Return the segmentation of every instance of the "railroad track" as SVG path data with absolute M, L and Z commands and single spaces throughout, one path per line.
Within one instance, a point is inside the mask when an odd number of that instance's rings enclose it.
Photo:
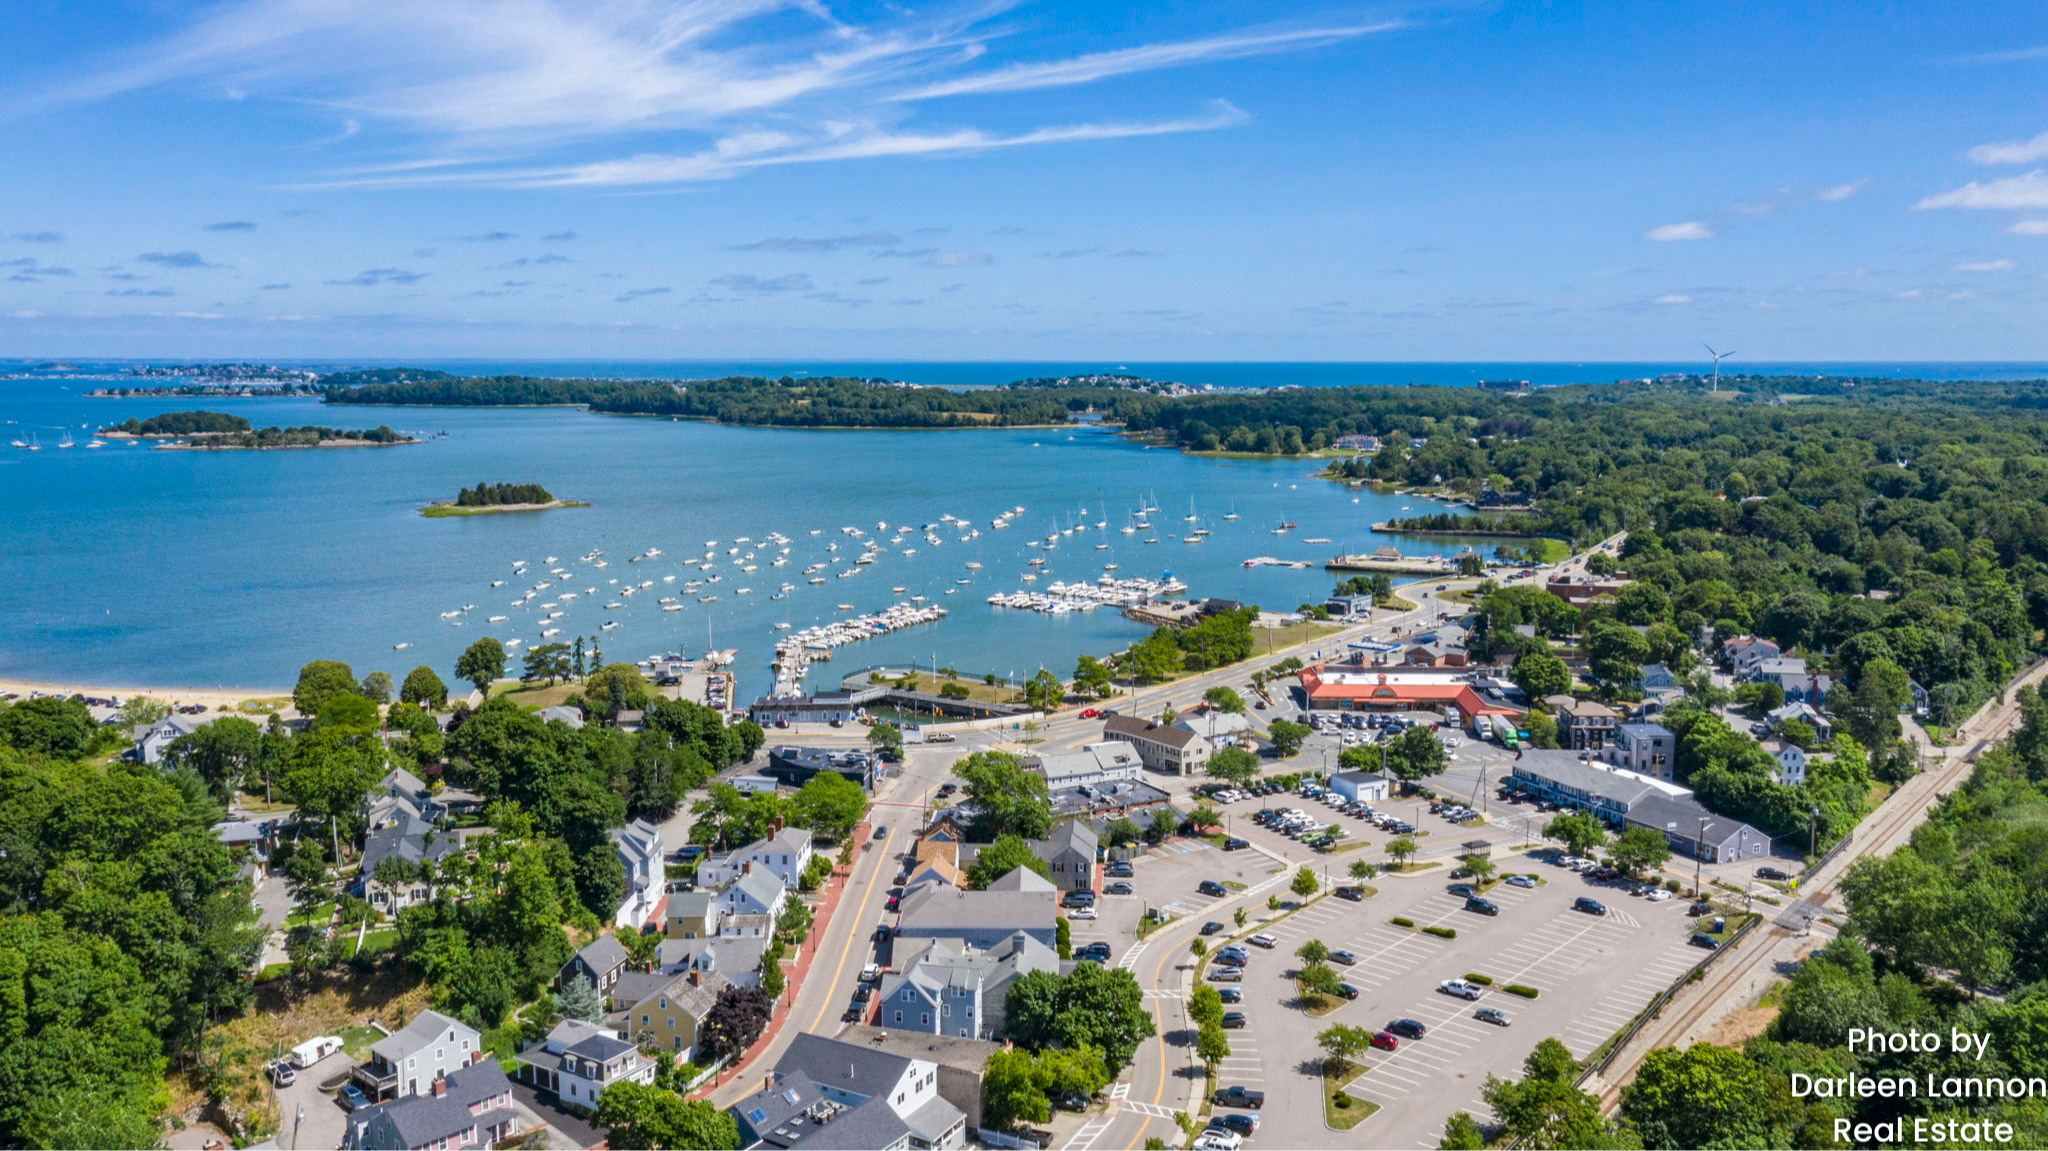
M 1935 800 L 1961 784 L 1984 752 L 1996 744 L 2018 721 L 2017 689 L 2040 682 L 2048 673 L 2048 659 L 2034 664 L 2008 683 L 2001 700 L 1989 702 L 1957 729 L 1960 753 L 1942 755 L 1941 766 L 1907 781 L 1856 833 L 1858 840 L 1826 864 L 1809 889 L 1802 890 L 1802 902 L 1812 906 L 1815 917 L 1835 895 L 1841 879 L 1858 859 L 1885 854 L 1899 846 L 1923 820 Z M 1615 1067 L 1609 1069 L 1601 1095 L 1602 1108 L 1610 1111 L 1618 1105 L 1621 1088 L 1630 1080 L 1647 1050 L 1677 1044 L 1711 1016 L 1734 1006 L 1728 1001 L 1766 966 L 1786 958 L 1784 945 L 1802 933 L 1776 923 L 1754 934 L 1751 944 L 1710 969 L 1683 1010 L 1639 1034 Z

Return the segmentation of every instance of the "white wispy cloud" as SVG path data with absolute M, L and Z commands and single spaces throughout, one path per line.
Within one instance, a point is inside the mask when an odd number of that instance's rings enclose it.
M 1963 272 L 1993 272 L 2010 270 L 2017 266 L 2014 260 L 2008 259 L 1996 259 L 1996 260 L 1961 262 L 1952 266 L 1954 271 Z
M 2005 230 L 2008 234 L 2022 236 L 2048 236 L 2048 219 L 2033 218 L 2017 220 Z
M 2044 132 L 2025 140 L 1999 142 L 1979 145 L 1968 150 L 1965 155 L 1970 161 L 1985 165 L 2030 163 L 2048 157 L 2048 132 Z
M 209 100 L 230 87 L 253 101 L 284 101 L 344 117 L 342 133 L 317 142 L 336 145 L 377 128 L 378 161 L 296 182 L 299 187 L 402 187 L 462 184 L 517 186 L 659 186 L 728 178 L 767 166 L 915 155 L 963 155 L 986 150 L 1210 130 L 1245 123 L 1247 114 L 1220 100 L 1195 117 L 1149 119 L 1118 111 L 1062 125 L 994 129 L 914 124 L 903 101 L 964 92 L 1010 92 L 1082 84 L 1116 75 L 1335 44 L 1402 26 L 1396 21 L 1245 31 L 949 76 L 965 68 L 987 68 L 994 33 L 981 27 L 1003 3 L 883 8 L 858 20 L 837 15 L 819 0 L 462 0 L 223 0 L 175 34 L 78 73 L 79 78 L 14 101 L 16 106 L 92 100 L 148 89 L 181 90 Z
M 1643 238 L 1655 242 L 1672 242 L 1706 240 L 1715 238 L 1715 233 L 1706 223 L 1695 220 L 1653 227 L 1644 233 Z
M 1838 202 L 1846 200 L 1857 194 L 1867 182 L 1863 179 L 1822 188 L 1815 193 L 1815 198 L 1824 202 Z
M 878 125 L 834 125 L 820 140 L 804 141 L 778 133 L 774 141 L 721 139 L 711 148 L 684 155 L 648 154 L 560 167 L 463 167 L 458 170 L 372 175 L 324 183 L 325 187 L 392 187 L 443 184 L 489 184 L 519 187 L 606 187 L 671 185 L 725 179 L 762 167 L 890 157 L 963 154 L 1034 145 L 1117 139 L 1215 130 L 1245 124 L 1251 117 L 1227 101 L 1217 100 L 1202 115 L 1170 120 L 1087 123 L 1046 127 L 1005 136 L 970 127 L 931 133 L 893 131 Z
M 1985 181 L 1973 181 L 1953 190 L 1925 197 L 1913 206 L 1915 210 L 1945 209 L 1950 208 L 1988 210 L 2028 210 L 2048 208 L 2048 171 L 2036 169 L 2020 175 Z
M 1679 305 L 1693 303 L 1693 297 L 1685 294 L 1672 293 L 1654 297 L 1651 302 L 1660 305 Z
M 1396 30 L 1405 26 L 1400 20 L 1369 24 L 1261 32 L 1247 32 L 1086 54 L 1064 60 L 1016 64 L 975 75 L 931 83 L 896 94 L 893 100 L 912 101 L 959 95 L 1022 91 L 1085 84 L 1121 75 L 1321 46 L 1353 38 Z

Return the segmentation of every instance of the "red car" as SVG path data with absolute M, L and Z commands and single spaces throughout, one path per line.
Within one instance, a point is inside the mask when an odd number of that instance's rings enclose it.
M 1094 718 L 1098 717 L 1100 713 L 1098 709 L 1089 708 L 1081 711 L 1079 714 L 1081 718 Z
M 1370 1045 L 1375 1048 L 1391 1052 L 1398 1050 L 1399 1044 L 1398 1038 L 1386 1031 L 1380 1031 L 1373 1034 L 1370 1041 Z

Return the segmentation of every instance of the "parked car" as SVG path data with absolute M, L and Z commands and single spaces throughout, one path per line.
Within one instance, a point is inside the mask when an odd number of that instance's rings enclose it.
M 1574 909 L 1586 913 L 1603 916 L 1607 914 L 1607 910 L 1603 904 L 1596 900 L 1586 897 L 1578 897 L 1573 904 Z
M 1221 1027 L 1225 1029 L 1242 1029 L 1247 1026 L 1247 1017 L 1243 1011 L 1226 1011 L 1221 1018 Z
M 1645 898 L 1651 902 L 1659 902 L 1666 901 L 1672 898 L 1672 894 L 1668 890 L 1661 888 L 1654 888 L 1646 893 Z
M 1502 1027 L 1508 1027 L 1511 1023 L 1510 1018 L 1500 1010 L 1490 1007 L 1483 1007 L 1475 1010 L 1474 1018 L 1482 1022 Z
M 1476 1000 L 1484 994 L 1484 989 L 1477 984 L 1461 979 L 1451 979 L 1440 983 L 1437 990 L 1441 993 L 1469 1000 Z
M 1262 1109 L 1267 1095 L 1263 1090 L 1251 1089 L 1237 1085 L 1216 1090 L 1212 1098 L 1213 1105 L 1252 1109 Z
M 1374 1048 L 1391 1052 L 1399 1050 L 1399 1041 L 1397 1037 L 1385 1031 L 1373 1033 L 1369 1044 Z
M 1083 888 L 1068 892 L 1063 898 L 1062 902 L 1069 907 L 1092 906 L 1096 901 L 1096 895 L 1093 891 Z
M 1466 899 L 1464 905 L 1466 910 L 1490 916 L 1498 916 L 1500 912 L 1499 906 L 1492 901 L 1479 896 L 1471 896 Z
M 1243 991 L 1241 987 L 1231 986 L 1218 989 L 1220 1001 L 1225 1004 L 1239 1004 L 1243 1002 Z
M 1070 920 L 1094 920 L 1098 918 L 1098 911 L 1093 905 L 1069 908 L 1067 915 Z
M 370 1101 L 365 1093 L 354 1083 L 347 1083 L 342 1086 L 338 1093 L 338 1098 L 349 1112 L 357 1110 L 370 1106 Z
M 1357 1000 L 1362 992 L 1352 984 L 1340 982 L 1337 988 L 1337 995 L 1346 1000 Z
M 1707 901 L 1701 900 L 1691 904 L 1687 911 L 1687 916 L 1695 918 L 1713 913 L 1711 906 Z
M 1427 1033 L 1425 1025 L 1418 1021 L 1406 1018 L 1392 1020 L 1384 1030 L 1402 1037 L 1412 1039 L 1423 1039 Z
M 1471 898 L 1477 896 L 1477 889 L 1472 885 L 1463 883 L 1451 884 L 1447 889 L 1447 893 L 1457 897 Z
M 1717 950 L 1721 942 L 1713 936 L 1702 932 L 1693 934 L 1689 941 L 1691 945 L 1703 948 L 1707 950 Z
M 1265 933 L 1259 933 L 1251 936 L 1248 941 L 1252 944 L 1265 949 L 1277 948 L 1279 940 L 1275 936 Z
M 879 983 L 882 976 L 882 970 L 878 964 L 870 963 L 864 965 L 858 976 L 858 983 Z
M 1520 888 L 1532 889 L 1538 886 L 1536 880 L 1526 875 L 1516 874 L 1505 877 L 1504 883 Z
M 1197 886 L 1200 894 L 1218 897 L 1226 896 L 1229 892 L 1220 882 L 1212 880 L 1204 880 Z
M 1209 1128 L 1191 1144 L 1192 1151 L 1239 1151 L 1243 1141 L 1241 1136 L 1231 1131 L 1219 1128 Z
M 1219 953 L 1211 958 L 1214 963 L 1219 966 L 1235 969 L 1242 968 L 1248 965 L 1248 957 L 1238 953 Z
M 1076 953 L 1077 957 L 1095 960 L 1101 962 L 1107 962 L 1112 953 L 1111 946 L 1106 942 L 1098 941 L 1089 944 Z
M 1756 877 L 1767 880 L 1778 881 L 1789 881 L 1792 877 L 1787 873 L 1774 867 L 1764 866 L 1757 868 L 1755 873 Z
M 1251 847 L 1249 841 L 1235 837 L 1226 838 L 1222 846 L 1223 851 L 1234 851 L 1241 850 Z
M 1211 969 L 1207 977 L 1208 981 L 1220 983 L 1227 982 L 1235 983 L 1243 981 L 1243 972 L 1237 967 L 1220 965 Z
M 1119 860 L 1107 864 L 1105 868 L 1105 875 L 1112 878 L 1130 878 L 1134 876 L 1134 868 L 1131 862 L 1127 860 Z
M 1126 896 L 1134 894 L 1134 888 L 1131 883 L 1124 881 L 1117 881 L 1109 884 L 1103 889 L 1105 894 L 1115 896 Z
M 1362 888 L 1355 886 L 1345 885 L 1335 889 L 1334 894 L 1339 898 L 1354 902 L 1362 902 L 1366 897 Z
M 1210 1129 L 1223 1128 L 1242 1136 L 1248 1136 L 1255 1132 L 1260 1125 L 1261 1117 L 1256 1113 L 1234 1113 L 1212 1117 L 1209 1123 Z
M 296 1081 L 296 1071 L 287 1060 L 280 1059 L 271 1063 L 268 1068 L 275 1086 L 279 1088 L 289 1087 Z
M 1331 961 L 1337 964 L 1347 966 L 1354 965 L 1359 962 L 1359 957 L 1353 952 L 1341 949 L 1332 952 L 1330 956 Z

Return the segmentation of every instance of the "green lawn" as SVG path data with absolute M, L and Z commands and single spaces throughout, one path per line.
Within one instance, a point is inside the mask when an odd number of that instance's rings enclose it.
M 287 931 L 301 926 L 326 926 L 332 922 L 336 905 L 330 901 L 303 908 L 296 908 L 287 917 L 283 925 Z
M 1365 1072 L 1366 1066 L 1342 1060 L 1326 1060 L 1323 1065 L 1323 1104 L 1326 1125 L 1335 1130 L 1348 1130 L 1375 1114 L 1379 1108 L 1378 1104 L 1349 1095 L 1344 1088 Z

